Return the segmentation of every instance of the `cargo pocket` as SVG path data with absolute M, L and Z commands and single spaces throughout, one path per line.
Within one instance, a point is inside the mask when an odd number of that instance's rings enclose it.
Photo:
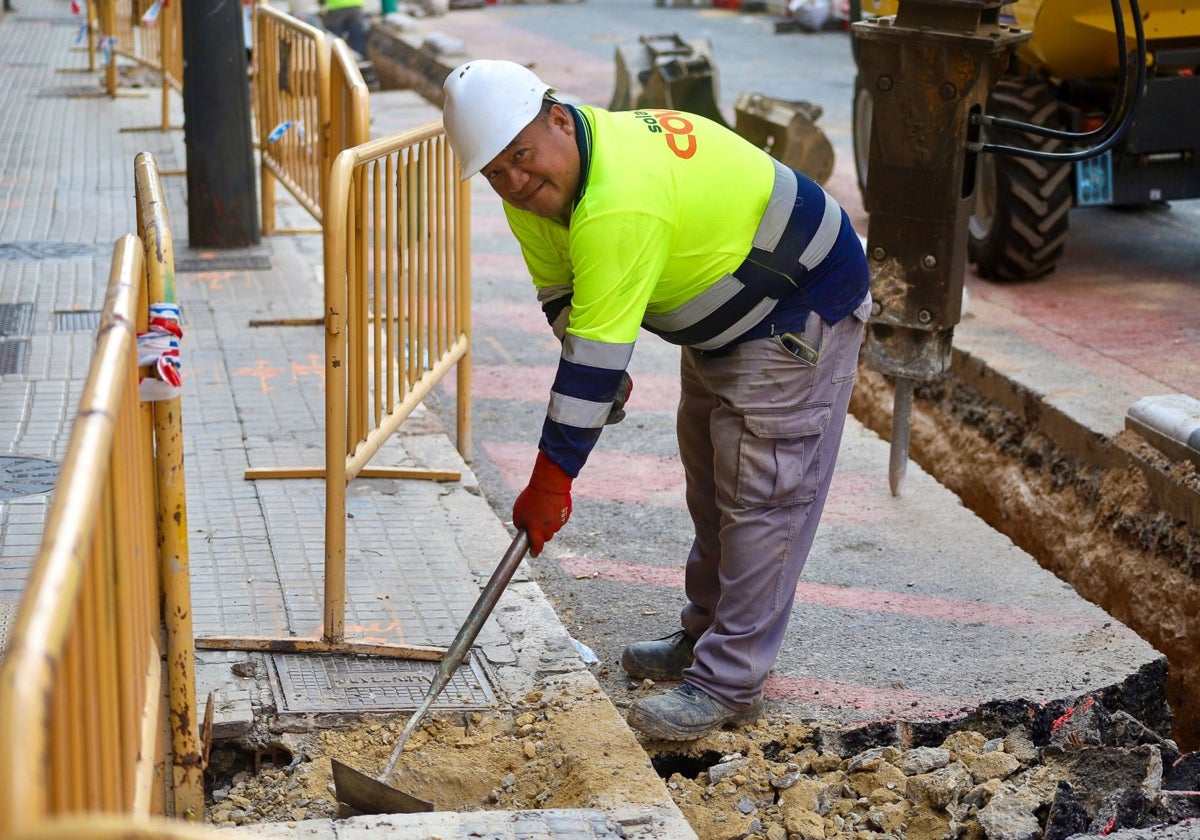
M 745 415 L 739 452 L 736 500 L 740 505 L 751 506 L 800 504 L 812 501 L 820 485 L 819 441 L 830 420 L 831 408 L 828 403 L 815 403 L 784 413 Z
M 863 300 L 855 310 L 833 329 L 849 331 L 854 335 L 838 335 L 834 369 L 832 375 L 832 382 L 837 383 L 852 379 L 856 376 L 859 353 L 864 325 L 868 322 L 872 307 L 872 298 L 869 290 Z

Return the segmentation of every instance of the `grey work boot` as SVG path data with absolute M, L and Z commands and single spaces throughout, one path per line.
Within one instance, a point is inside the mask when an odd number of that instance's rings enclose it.
M 625 671 L 632 677 L 657 681 L 674 680 L 682 679 L 682 671 L 693 663 L 695 640 L 682 630 L 657 640 L 636 642 L 626 647 L 622 653 L 621 664 Z
M 695 740 L 725 724 L 752 721 L 758 717 L 761 709 L 761 700 L 749 709 L 740 711 L 730 708 L 693 685 L 686 682 L 671 692 L 634 701 L 627 711 L 627 721 L 630 726 L 648 737 L 676 741 Z

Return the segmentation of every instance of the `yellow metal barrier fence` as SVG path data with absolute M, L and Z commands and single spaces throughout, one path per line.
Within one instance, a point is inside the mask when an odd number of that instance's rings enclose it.
M 72 14 L 78 19 L 82 19 L 78 32 L 77 44 L 72 51 L 81 51 L 87 54 L 87 66 L 82 68 L 59 68 L 57 72 L 95 72 L 97 68 L 96 58 L 97 36 L 100 31 L 99 11 L 96 0 L 86 0 L 80 5 L 72 7 Z
M 161 130 L 170 131 L 170 90 L 182 91 L 183 77 L 183 52 L 181 3 L 167 0 L 99 0 L 101 34 L 108 46 L 109 62 L 106 68 L 105 87 L 109 96 L 116 96 L 119 85 L 115 56 L 121 55 L 159 73 L 161 77 Z
M 331 155 L 369 140 L 370 124 L 369 91 L 352 52 L 342 39 L 335 38 L 331 40 L 331 62 L 329 78 L 329 138 L 328 149 Z M 252 319 L 249 324 L 254 327 L 273 326 L 315 326 L 323 323 L 323 316 L 306 318 Z
M 0 835 L 38 830 L 48 819 L 105 813 L 133 817 L 167 813 L 199 821 L 204 814 L 204 757 L 198 738 L 180 408 L 179 397 L 150 404 L 140 401 L 137 334 L 147 330 L 149 301 L 177 306 L 169 218 L 154 157 L 144 152 L 134 160 L 139 236 L 128 235 L 117 241 L 98 338 L 36 558 L 0 670 Z M 161 638 L 166 638 L 167 707 L 163 707 Z
M 153 402 L 156 493 L 156 530 L 158 542 L 166 649 L 166 668 L 171 739 L 173 814 L 190 819 L 203 819 L 204 810 L 203 774 L 206 763 L 199 740 L 195 670 L 195 647 L 192 618 L 181 399 L 177 397 Z M 151 154 L 144 152 L 136 156 L 134 170 L 138 231 L 144 247 L 147 298 L 150 305 L 161 304 L 178 307 L 170 220 L 157 163 Z
M 340 642 L 344 637 L 346 490 L 349 481 L 364 473 L 370 460 L 447 373 L 456 369 L 457 447 L 465 459 L 470 460 L 470 185 L 458 178 L 458 167 L 440 122 L 348 149 L 336 158 L 330 175 L 331 215 L 326 224 L 325 249 L 326 373 L 326 512 L 325 639 Z
M 332 41 L 332 54 L 330 84 L 330 161 L 343 150 L 365 143 L 370 139 L 370 117 L 369 90 L 351 50 L 344 40 L 335 37 Z
M 158 574 L 154 529 L 149 409 L 139 403 L 136 332 L 146 316 L 141 300 L 144 283 L 142 248 L 136 237 L 128 234 L 116 243 L 107 297 L 94 354 L 47 519 L 41 544 L 0 671 L 0 833 L 24 830 L 53 815 L 93 812 L 146 814 L 163 809 L 161 779 L 156 780 L 161 733 Z
M 447 374 L 456 370 L 456 444 L 464 459 L 471 460 L 470 380 L 470 185 L 458 179 L 458 167 L 440 122 L 346 149 L 336 158 L 331 171 L 324 244 L 326 355 L 326 462 L 324 468 L 250 469 L 246 478 L 323 477 L 326 483 L 324 627 L 321 639 L 204 637 L 196 642 L 201 648 L 368 654 L 437 660 L 445 653 L 441 648 L 345 641 L 346 487 L 356 477 L 374 477 L 458 480 L 459 472 L 369 466 L 370 460 Z
M 324 32 L 266 4 L 257 3 L 254 8 L 255 42 L 254 46 L 255 110 L 261 166 L 262 235 L 270 235 L 277 232 L 300 232 L 276 228 L 275 180 L 280 181 L 320 225 L 323 221 L 324 198 L 331 156 L 329 137 L 330 77 L 330 46 Z

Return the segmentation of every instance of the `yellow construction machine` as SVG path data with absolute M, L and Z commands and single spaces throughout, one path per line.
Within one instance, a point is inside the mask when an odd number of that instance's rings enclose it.
M 975 211 L 968 225 L 967 256 L 981 275 L 996 281 L 1029 280 L 1049 274 L 1064 252 L 1070 207 L 1108 206 L 1134 208 L 1200 196 L 1200 0 L 1139 0 L 1142 35 L 1139 45 L 1128 0 L 1020 0 L 1002 5 L 1001 21 L 1031 36 L 1013 46 L 1007 69 L 987 97 L 980 141 L 988 147 L 977 158 Z M 860 188 L 868 197 L 874 90 L 864 79 L 859 42 L 852 41 L 858 67 L 853 114 L 854 150 Z M 1116 141 L 1096 155 L 1071 161 L 1004 154 L 1004 148 L 1051 152 L 1078 150 L 1119 128 Z M 851 19 L 880 23 L 896 13 L 901 0 L 851 0 Z M 875 126 L 877 144 L 906 143 L 910 125 Z M 1048 130 L 1038 134 L 1016 127 L 1020 124 Z M 1116 125 L 1124 108 L 1124 126 Z

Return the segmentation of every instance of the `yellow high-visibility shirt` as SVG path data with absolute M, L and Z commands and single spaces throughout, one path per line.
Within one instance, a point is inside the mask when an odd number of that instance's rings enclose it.
M 509 223 L 519 242 L 535 286 L 540 290 L 570 285 L 572 307 L 567 332 L 588 340 L 626 345 L 635 341 L 645 313 L 666 313 L 689 301 L 736 269 L 748 255 L 774 183 L 775 169 L 769 156 L 736 133 L 705 117 L 662 109 L 616 112 L 586 106 L 577 108 L 584 131 L 586 182 L 567 226 L 504 204 Z

